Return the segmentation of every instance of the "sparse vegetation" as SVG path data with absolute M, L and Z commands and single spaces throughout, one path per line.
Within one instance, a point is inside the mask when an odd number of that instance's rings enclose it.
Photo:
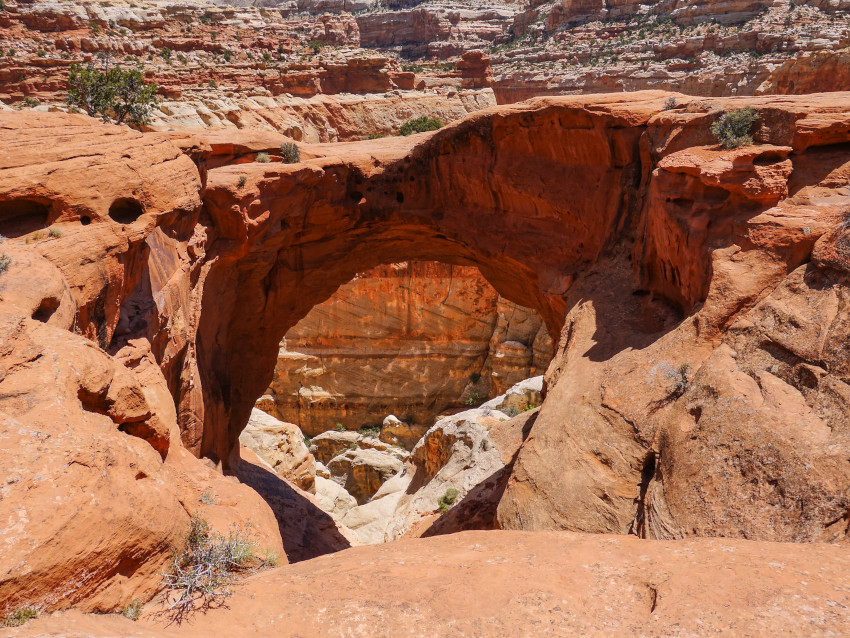
M 671 383 L 669 389 L 671 396 L 678 397 L 683 395 L 690 385 L 688 374 L 691 368 L 690 363 L 683 363 L 678 368 L 666 370 L 666 375 Z
M 264 566 L 269 567 L 275 567 L 279 565 L 279 557 L 276 551 L 271 550 L 267 550 L 263 558 L 263 562 Z
M 191 520 L 183 550 L 174 554 L 170 569 L 163 577 L 164 584 L 169 591 L 168 606 L 172 621 L 180 623 L 193 611 L 210 609 L 222 605 L 231 594 L 231 587 L 238 574 L 251 571 L 264 562 L 254 555 L 255 543 L 248 539 L 244 531 L 233 529 L 227 537 L 213 532 L 206 520 L 196 517 Z
M 753 140 L 750 134 L 753 125 L 761 116 L 751 107 L 746 107 L 741 109 L 725 112 L 711 126 L 711 131 L 721 145 L 728 149 L 751 145 Z
M 61 229 L 55 228 L 50 228 L 48 232 L 48 236 L 52 238 L 57 238 L 62 236 L 62 232 Z
M 311 444 L 311 440 L 309 437 L 305 437 L 304 440 L 304 445 L 309 448 Z
M 472 390 L 474 391 L 469 392 L 464 402 L 468 406 L 477 406 L 481 404 L 481 398 L 480 393 L 476 390 Z
M 410 120 L 402 125 L 400 129 L 400 134 L 403 136 L 408 136 L 412 134 L 437 130 L 443 127 L 442 121 L 426 116 L 421 116 Z
M 69 87 L 67 102 L 70 106 L 83 109 L 91 116 L 113 121 L 118 124 L 128 122 L 137 126 L 148 122 L 152 110 L 157 102 L 156 95 L 157 85 L 146 83 L 139 69 L 124 70 L 117 66 L 100 70 L 91 65 L 71 64 L 68 81 Z
M 232 58 L 232 53 L 229 49 L 225 49 L 222 54 L 222 55 L 226 62 L 230 62 Z
M 346 430 L 345 426 L 341 423 L 336 423 L 335 427 L 335 431 L 342 432 L 346 431 Z
M 671 110 L 676 108 L 678 104 L 676 98 L 671 96 L 665 100 L 664 105 L 664 110 Z
M 160 52 L 160 57 L 167 62 L 170 63 L 172 55 L 172 53 L 171 49 L 167 47 L 163 47 Z
M 122 615 L 131 620 L 136 621 L 138 620 L 141 614 L 142 605 L 141 601 L 137 600 L 133 600 L 126 606 L 122 612 Z
M 298 146 L 292 142 L 288 142 L 281 145 L 281 155 L 284 163 L 291 164 L 300 162 L 300 152 Z
M 259 152 L 256 157 L 256 161 L 259 163 L 269 163 L 271 160 L 269 154 L 265 152 Z
M 0 626 L 5 627 L 18 627 L 35 618 L 39 615 L 39 611 L 37 608 L 29 606 L 25 606 L 7 614 L 0 623 Z
M 244 187 L 247 181 L 247 177 L 244 175 L 240 175 L 237 181 L 237 184 L 239 188 Z
M 447 513 L 454 503 L 459 494 L 458 490 L 454 488 L 448 488 L 443 496 L 438 499 L 438 504 L 441 514 Z
M 35 98 L 28 96 L 24 98 L 24 104 L 28 107 L 33 108 L 38 106 L 39 105 L 39 101 Z
M 212 505 L 216 504 L 216 498 L 214 494 L 209 491 L 205 491 L 200 495 L 199 500 L 203 503 L 207 505 Z
M 363 426 L 358 431 L 360 435 L 370 437 L 379 438 L 381 431 L 381 426 Z
M 311 41 L 308 46 L 311 50 L 313 54 L 318 54 L 325 45 L 325 43 L 317 41 Z

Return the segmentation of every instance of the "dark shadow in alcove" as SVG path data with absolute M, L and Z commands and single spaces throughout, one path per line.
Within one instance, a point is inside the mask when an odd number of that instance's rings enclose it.
M 7 201 L 0 201 L 0 235 L 11 238 L 19 237 L 47 227 L 50 206 L 43 203 L 27 199 L 15 199 Z
M 121 224 L 130 224 L 136 221 L 144 212 L 142 205 L 134 199 L 130 198 L 119 198 L 112 203 L 109 210 L 109 216 L 115 221 Z
M 286 555 L 291 564 L 349 548 L 351 544 L 340 533 L 332 517 L 318 507 L 275 473 L 244 459 L 240 459 L 237 463 L 232 464 L 230 473 L 257 492 L 272 509 L 278 524 Z

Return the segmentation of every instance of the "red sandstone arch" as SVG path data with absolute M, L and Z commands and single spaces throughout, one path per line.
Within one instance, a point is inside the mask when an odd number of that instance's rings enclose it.
M 642 131 L 617 112 L 592 115 L 551 106 L 513 113 L 510 119 L 498 117 L 475 117 L 414 147 L 408 139 L 378 142 L 374 156 L 355 150 L 342 161 L 333 155 L 302 165 L 241 165 L 211 170 L 203 202 L 224 250 L 214 257 L 205 288 L 215 293 L 201 303 L 217 312 L 203 314 L 198 335 L 198 358 L 205 386 L 204 435 L 201 451 L 221 459 L 235 442 L 254 402 L 271 379 L 278 343 L 288 329 L 357 273 L 383 263 L 412 259 L 475 265 L 504 297 L 539 310 L 553 336 L 559 334 L 565 308 L 564 296 L 576 273 L 596 261 L 618 231 L 626 229 L 636 210 L 642 173 L 639 143 Z M 246 175 L 247 183 L 239 188 L 239 175 Z M 231 252 L 233 242 L 244 249 Z

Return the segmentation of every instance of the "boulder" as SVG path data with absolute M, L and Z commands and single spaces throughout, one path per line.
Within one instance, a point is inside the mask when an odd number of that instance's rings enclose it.
M 361 505 L 370 499 L 388 479 L 402 471 L 404 464 L 394 455 L 371 449 L 362 449 L 358 448 L 348 450 L 331 459 L 327 466 L 332 479 L 345 488 Z
M 305 444 L 304 437 L 300 429 L 294 424 L 282 422 L 254 407 L 248 423 L 240 436 L 240 444 L 250 449 L 266 462 L 282 477 L 309 492 L 313 492 L 316 473 L 315 460 Z

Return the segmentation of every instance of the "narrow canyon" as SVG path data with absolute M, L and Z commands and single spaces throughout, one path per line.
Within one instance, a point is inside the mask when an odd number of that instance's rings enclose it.
M 11 636 L 292 636 L 843 635 L 850 631 L 850 94 L 850 3 L 833 2 L 670 2 L 304 0 L 134 1 L 0 0 L 0 633 Z

